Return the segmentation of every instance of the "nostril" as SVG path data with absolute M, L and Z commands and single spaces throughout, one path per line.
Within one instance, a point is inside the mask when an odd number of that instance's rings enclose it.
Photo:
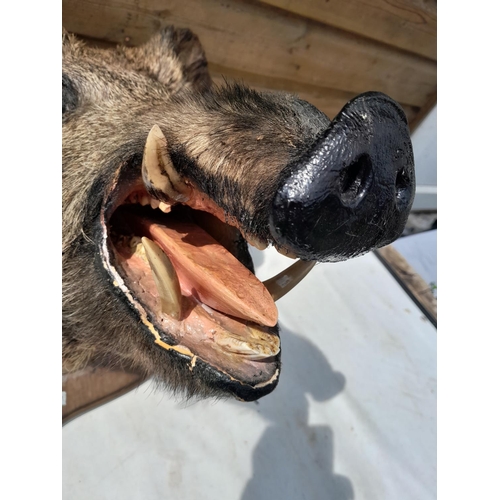
M 405 168 L 401 168 L 398 172 L 396 176 L 395 188 L 396 204 L 397 208 L 401 209 L 405 209 L 407 207 L 411 197 L 411 192 L 410 187 L 411 181 L 409 176 Z
M 368 154 L 364 154 L 360 156 L 353 162 L 342 170 L 339 175 L 341 188 L 340 199 L 345 206 L 354 207 L 361 201 L 371 184 L 373 176 L 372 169 L 372 163 Z

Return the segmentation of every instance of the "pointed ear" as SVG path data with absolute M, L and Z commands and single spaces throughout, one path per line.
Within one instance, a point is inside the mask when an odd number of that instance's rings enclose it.
M 178 29 L 173 31 L 172 38 L 177 56 L 183 65 L 183 72 L 187 80 L 191 82 L 197 89 L 204 90 L 211 85 L 211 79 L 209 75 L 205 54 L 201 44 L 197 36 L 188 29 Z
M 174 93 L 189 84 L 193 89 L 201 92 L 209 88 L 211 84 L 211 79 L 208 71 L 206 57 L 198 37 L 188 29 L 176 29 L 169 25 L 153 36 L 147 43 L 135 48 L 125 47 L 120 48 L 133 68 L 139 71 L 147 72 L 149 76 L 168 86 Z

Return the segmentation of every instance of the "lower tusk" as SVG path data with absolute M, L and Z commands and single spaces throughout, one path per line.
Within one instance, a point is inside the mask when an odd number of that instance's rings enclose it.
M 146 256 L 152 271 L 153 277 L 160 297 L 161 311 L 180 321 L 182 310 L 182 299 L 179 281 L 177 274 L 169 258 L 157 244 L 144 236 L 141 240 L 145 251 Z
M 315 265 L 317 261 L 307 261 L 299 260 L 277 275 L 276 276 L 265 281 L 263 283 L 275 301 L 277 301 L 291 290 L 310 272 Z

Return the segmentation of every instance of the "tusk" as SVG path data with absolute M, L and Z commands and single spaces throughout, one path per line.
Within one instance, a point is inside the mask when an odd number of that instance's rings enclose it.
M 274 277 L 263 282 L 264 285 L 270 293 L 275 302 L 285 295 L 297 285 L 312 269 L 315 265 L 317 261 L 307 261 L 299 260 Z
M 182 299 L 179 281 L 177 274 L 169 258 L 156 243 L 143 236 L 141 240 L 143 245 L 147 259 L 152 270 L 153 277 L 159 294 L 162 311 L 177 320 L 181 319 L 182 307 Z
M 186 202 L 189 198 L 190 188 L 185 183 L 176 171 L 168 154 L 167 149 L 167 141 L 160 128 L 155 124 L 150 131 L 147 138 L 143 156 L 142 167 L 142 175 L 145 186 L 150 194 L 161 201 L 169 201 L 174 200 L 180 202 Z

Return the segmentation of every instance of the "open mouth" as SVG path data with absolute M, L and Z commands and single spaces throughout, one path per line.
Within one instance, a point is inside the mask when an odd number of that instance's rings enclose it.
M 280 366 L 280 342 L 277 325 L 278 313 L 275 302 L 297 284 L 314 267 L 314 262 L 299 261 L 275 277 L 263 283 L 253 274 L 246 241 L 262 249 L 266 244 L 242 233 L 237 221 L 228 216 L 211 200 L 186 181 L 179 179 L 166 153 L 166 140 L 156 125 L 149 134 L 144 152 L 141 177 L 131 173 L 131 169 L 123 168 L 118 172 L 105 201 L 100 221 L 103 233 L 101 257 L 115 287 L 119 289 L 159 347 L 187 363 L 193 373 L 200 370 L 217 384 L 230 387 L 230 391 L 242 399 L 251 400 L 270 392 L 278 382 Z

